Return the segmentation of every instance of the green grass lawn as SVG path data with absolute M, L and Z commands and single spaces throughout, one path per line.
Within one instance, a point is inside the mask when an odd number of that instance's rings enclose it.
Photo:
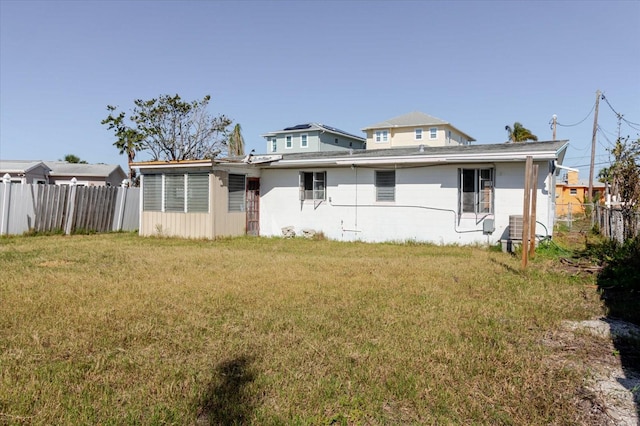
M 421 245 L 342 243 L 328 241 L 245 238 L 205 241 L 137 237 L 131 234 L 0 238 L 0 424 L 328 424 L 569 424 L 579 422 L 582 414 L 573 402 L 583 377 L 549 360 L 551 350 L 541 340 L 564 319 L 586 319 L 602 313 L 594 279 L 558 273 L 538 258 L 523 272 L 519 258 L 482 248 Z

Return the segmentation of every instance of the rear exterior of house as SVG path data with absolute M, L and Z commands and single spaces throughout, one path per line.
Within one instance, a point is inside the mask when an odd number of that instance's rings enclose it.
M 280 236 L 284 228 L 293 228 L 298 236 L 305 230 L 320 232 L 334 240 L 375 242 L 392 241 L 417 241 L 441 244 L 494 244 L 509 238 L 509 225 L 514 216 L 522 215 L 525 159 L 530 155 L 539 167 L 537 186 L 537 234 L 548 235 L 553 230 L 555 187 L 555 162 L 566 147 L 565 141 L 530 144 L 507 144 L 461 147 L 368 151 L 366 155 L 312 157 L 288 156 L 261 169 L 261 236 Z
M 513 218 L 522 215 L 525 161 L 529 156 L 539 168 L 537 187 L 537 235 L 551 235 L 554 219 L 556 166 L 560 164 L 567 146 L 566 141 L 532 143 L 437 147 L 413 147 L 399 149 L 321 152 L 280 155 L 248 156 L 242 160 L 230 160 L 139 163 L 135 165 L 141 172 L 142 198 L 140 234 L 213 239 L 222 236 L 250 235 L 281 236 L 292 231 L 298 236 L 314 231 L 334 240 L 375 242 L 392 241 L 415 241 L 442 244 L 493 244 L 510 239 L 509 228 Z

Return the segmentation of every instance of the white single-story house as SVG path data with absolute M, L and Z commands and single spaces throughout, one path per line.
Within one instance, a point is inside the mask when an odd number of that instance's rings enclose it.
M 537 186 L 537 234 L 550 235 L 553 229 L 556 173 L 562 163 L 568 144 L 567 140 L 512 144 L 461 145 L 432 147 L 418 146 L 392 149 L 299 153 L 276 155 L 248 156 L 244 159 L 139 163 L 133 165 L 140 170 L 143 195 L 140 230 L 141 235 L 161 234 L 193 238 L 213 238 L 224 235 L 243 235 L 282 236 L 283 229 L 294 230 L 299 236 L 306 230 L 312 230 L 334 240 L 375 242 L 392 241 L 415 241 L 442 244 L 493 244 L 508 238 L 510 221 L 523 212 L 525 161 L 530 156 L 539 167 Z

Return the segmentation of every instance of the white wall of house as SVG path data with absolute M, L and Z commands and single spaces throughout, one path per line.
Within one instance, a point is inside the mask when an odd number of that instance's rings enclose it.
M 262 236 L 281 236 L 283 227 L 293 226 L 298 235 L 304 229 L 320 230 L 328 238 L 347 241 L 357 240 L 371 242 L 412 240 L 442 244 L 494 244 L 508 235 L 509 215 L 522 215 L 523 204 L 524 166 L 522 162 L 513 163 L 448 165 L 396 169 L 395 202 L 377 202 L 374 182 L 375 170 L 388 170 L 388 168 L 350 167 L 307 169 L 303 171 L 326 171 L 326 201 L 299 201 L 299 169 L 263 169 L 261 176 L 261 216 L 260 228 Z M 494 168 L 495 188 L 494 215 L 468 215 L 458 218 L 459 167 L 468 168 Z M 549 178 L 547 162 L 540 162 L 537 196 L 537 220 L 552 230 L 552 185 L 544 185 Z M 495 218 L 495 231 L 490 235 L 483 234 L 483 218 Z M 538 225 L 537 234 L 546 234 L 545 227 Z

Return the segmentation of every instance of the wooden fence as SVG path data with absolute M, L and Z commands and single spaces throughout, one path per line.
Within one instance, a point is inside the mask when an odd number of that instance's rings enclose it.
M 107 187 L 91 187 L 60 185 L 20 184 L 5 182 L 0 184 L 0 235 L 18 235 L 28 232 L 62 232 L 69 234 L 86 232 L 132 231 L 138 229 L 140 194 L 139 188 Z

